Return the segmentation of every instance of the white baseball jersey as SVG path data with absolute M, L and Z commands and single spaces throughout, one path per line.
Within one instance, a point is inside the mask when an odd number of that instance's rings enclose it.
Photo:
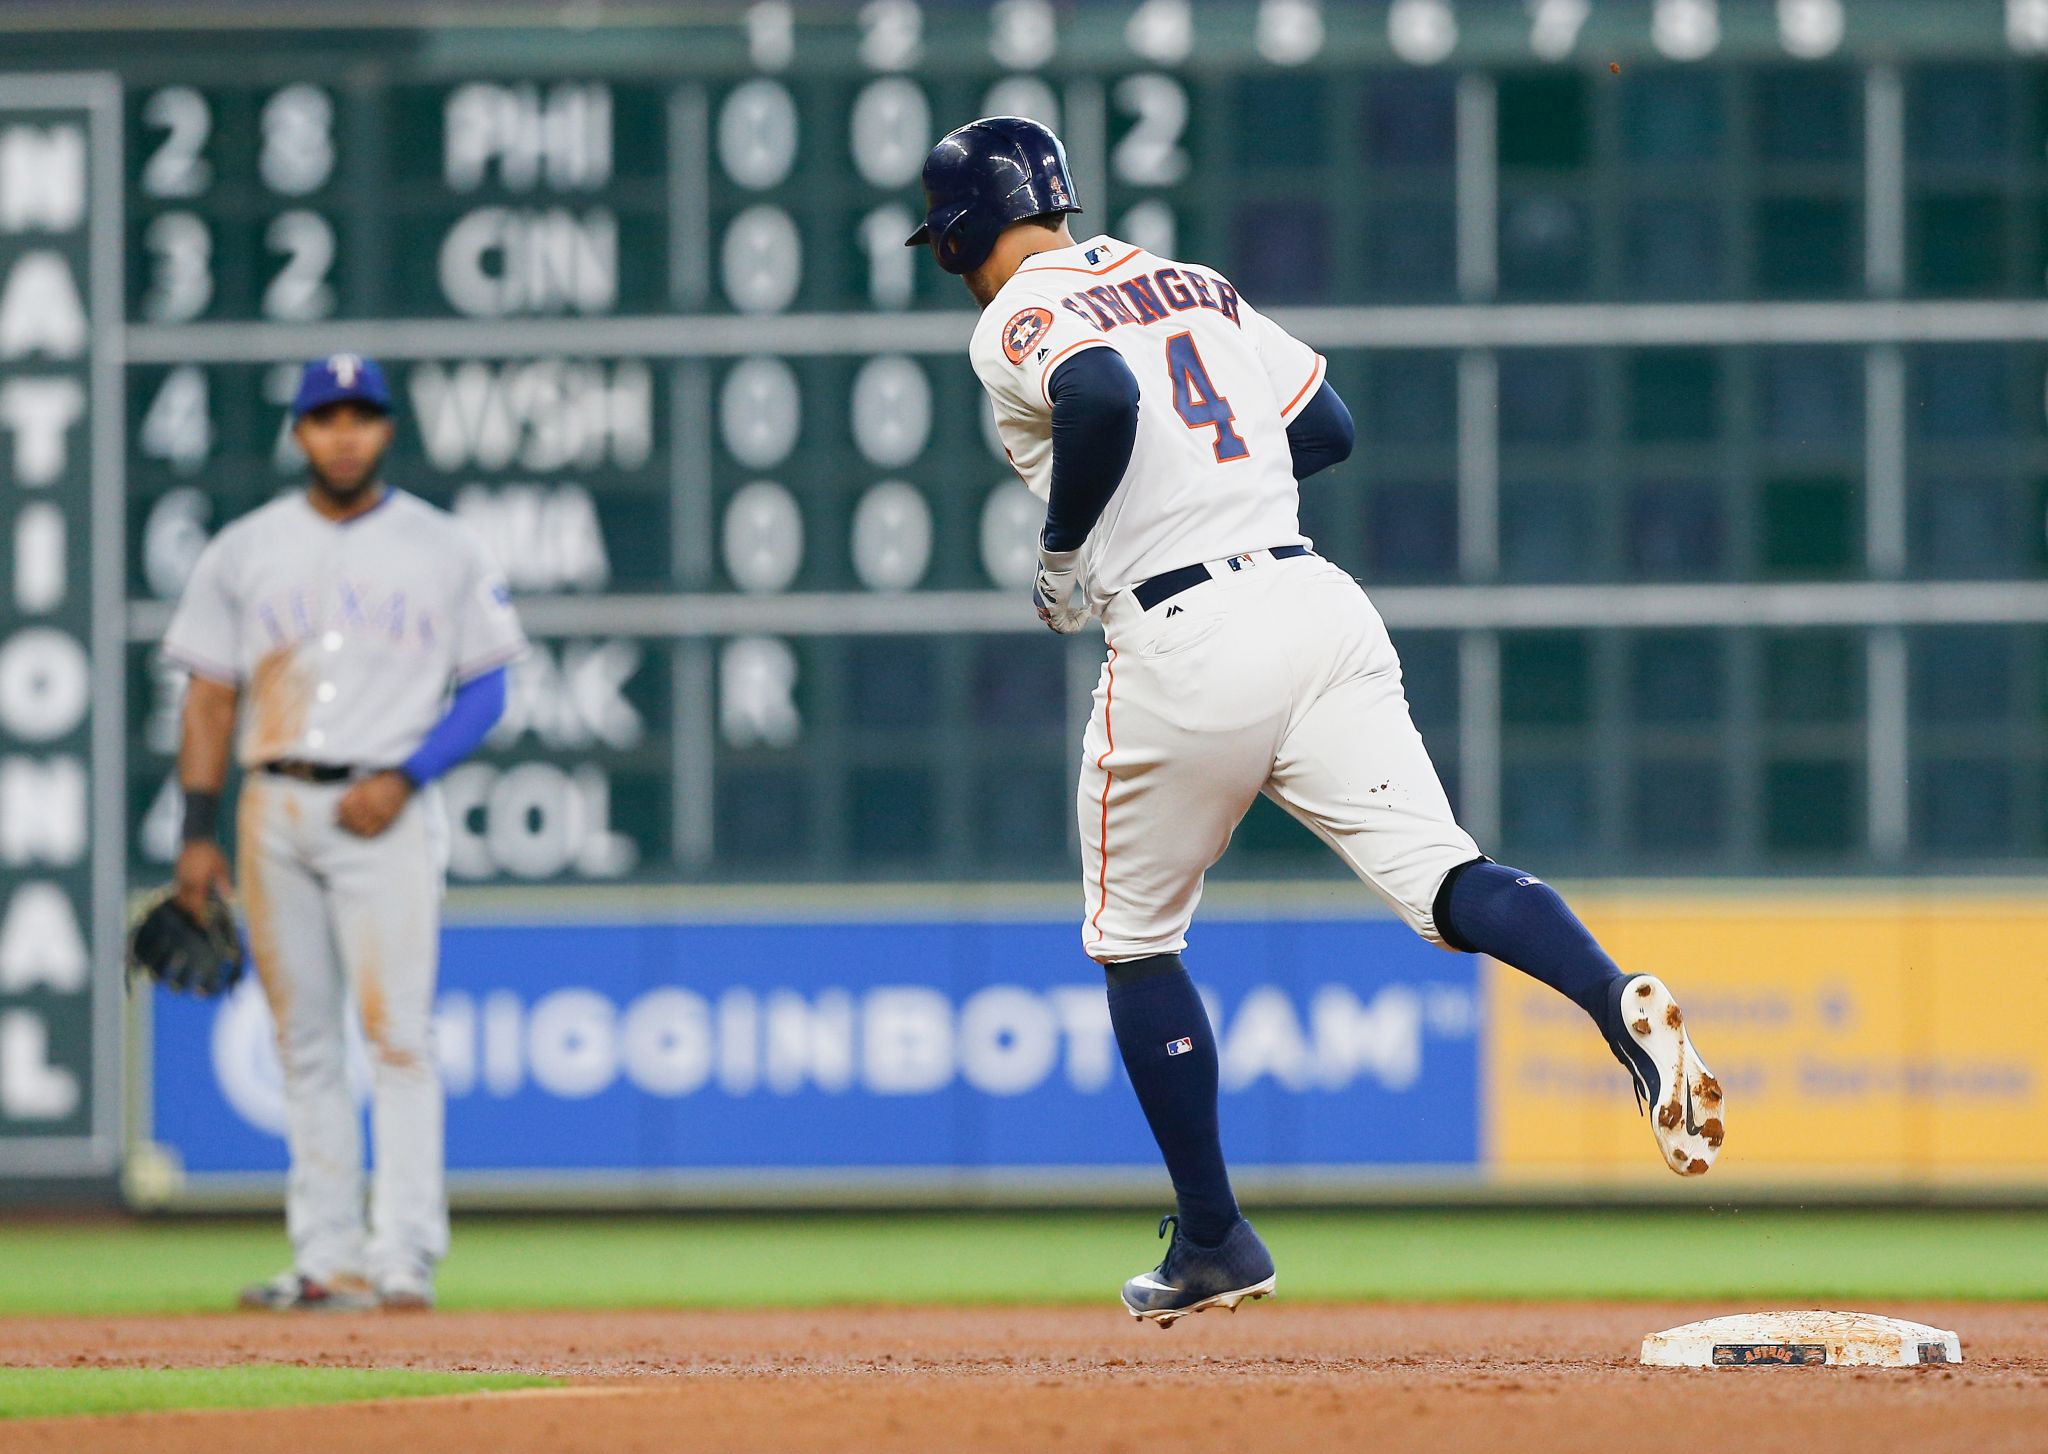
M 1041 500 L 1049 498 L 1052 462 L 1050 376 L 1061 363 L 1086 347 L 1114 347 L 1140 384 L 1140 416 L 1132 457 L 1124 480 L 1085 544 L 1081 568 L 1089 602 L 1098 613 L 1117 592 L 1162 572 L 1251 550 L 1303 543 L 1286 424 L 1315 394 L 1326 372 L 1323 358 L 1244 302 L 1229 282 L 1212 269 L 1166 259 L 1106 236 L 1029 257 L 983 312 L 969 348 L 973 365 L 990 397 L 1000 437 L 1019 475 Z
M 286 758 L 341 765 L 395 766 L 411 754 L 443 713 L 449 685 L 486 673 L 518 656 L 526 646 L 504 577 L 479 539 L 452 515 L 394 488 L 369 512 L 339 523 L 320 515 L 301 491 L 279 498 L 227 526 L 202 552 L 165 636 L 163 654 L 196 673 L 244 689 L 238 757 L 246 766 Z
M 1116 348 L 1139 383 L 1141 408 L 1131 465 L 1082 551 L 1088 600 L 1104 626 L 1107 653 L 1086 734 L 1077 797 L 1084 884 L 1084 948 L 1105 963 L 1180 951 L 1206 877 L 1253 798 L 1263 792 L 1311 829 L 1420 934 L 1438 941 L 1432 899 L 1448 870 L 1479 855 L 1457 822 L 1407 708 L 1397 656 L 1376 610 L 1346 571 L 1315 556 L 1272 549 L 1303 544 L 1287 424 L 1322 386 L 1326 361 L 1244 302 L 1221 274 L 1101 236 L 1029 258 L 984 311 L 969 348 L 1012 463 L 1038 498 L 1049 499 L 1052 459 L 1050 373 L 1085 347 Z M 1128 588 L 1166 572 L 1202 564 L 1208 575 L 1148 608 Z

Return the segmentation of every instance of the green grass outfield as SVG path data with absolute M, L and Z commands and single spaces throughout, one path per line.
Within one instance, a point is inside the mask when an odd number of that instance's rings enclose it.
M 156 1411 L 181 1408 L 247 1408 L 336 1403 L 372 1399 L 468 1393 L 557 1385 L 560 1380 L 527 1375 L 448 1373 L 414 1370 L 250 1365 L 220 1368 L 166 1369 L 116 1368 L 0 1368 L 0 1419 Z
M 1290 1300 L 1435 1299 L 1730 1299 L 1809 1302 L 1890 1299 L 2048 1299 L 2048 1213 L 2019 1211 L 1705 1210 L 1483 1210 L 1274 1212 L 1256 1219 L 1279 1260 L 1282 1291 Z M 1144 1215 L 1088 1212 L 1039 1214 L 487 1217 L 460 1219 L 439 1287 L 445 1309 L 1103 1302 L 1161 1250 Z M 266 1219 L 125 1221 L 0 1226 L 0 1315 L 223 1310 L 240 1284 L 273 1274 L 288 1259 L 280 1221 Z

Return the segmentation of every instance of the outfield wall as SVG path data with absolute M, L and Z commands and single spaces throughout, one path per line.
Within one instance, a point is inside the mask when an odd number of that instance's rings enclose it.
M 1300 1198 L 1485 1196 L 2048 1195 L 2048 990 L 2038 966 L 2048 897 L 1923 884 L 1907 889 L 1590 891 L 1574 898 L 1621 961 L 1668 977 L 1730 1097 L 1730 1147 L 1709 1184 L 1685 1184 L 1660 1168 L 1620 1070 L 1576 1008 L 1502 965 L 1427 947 L 1390 918 L 1360 915 L 1356 893 L 1318 886 L 1223 891 L 1204 913 L 1187 956 L 1218 1023 L 1227 1147 L 1248 1189 Z M 790 917 L 791 895 L 622 897 L 560 917 L 534 897 L 458 901 L 446 935 L 437 1028 L 449 1099 L 450 1181 L 459 1202 L 708 1204 L 802 1201 L 953 1202 L 1159 1198 L 1165 1185 L 1112 1042 L 1097 969 L 1082 955 L 1064 895 L 978 890 L 830 894 Z M 140 1204 L 274 1203 L 284 1163 L 278 1078 L 266 1005 L 251 982 L 219 1006 L 158 993 L 139 1025 L 128 1194 Z
M 1702 1049 L 1730 1094 L 1729 1150 L 1711 1179 L 1715 1189 L 1800 1185 L 1907 1193 L 2009 1189 L 2048 1194 L 2048 975 L 2043 975 L 2048 899 L 1929 884 L 1902 896 L 1866 890 L 1824 895 L 1805 890 L 1762 896 L 1707 892 L 1676 897 L 1586 896 L 1584 912 L 1621 963 L 1657 969 L 1679 993 Z M 1499 1185 L 1633 1187 L 1662 1174 L 1644 1162 L 1640 1128 L 1611 1113 L 1611 1061 L 1585 1037 L 1576 1011 L 1514 971 L 1489 963 L 1485 979 L 1488 1175 Z

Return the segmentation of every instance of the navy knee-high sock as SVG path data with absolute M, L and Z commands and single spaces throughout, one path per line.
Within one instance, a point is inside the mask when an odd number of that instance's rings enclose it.
M 1609 989 L 1623 974 L 1562 899 L 1550 886 L 1523 871 L 1481 859 L 1452 870 L 1437 894 L 1434 915 L 1438 932 L 1452 948 L 1488 954 L 1558 990 L 1581 1006 L 1605 1031 Z
M 1221 1150 L 1217 1108 L 1218 1060 L 1215 1038 L 1206 1010 L 1177 953 L 1106 965 L 1109 1012 L 1122 1059 L 1169 1172 L 1175 1190 L 1181 1233 L 1200 1246 L 1219 1245 L 1239 1215 Z

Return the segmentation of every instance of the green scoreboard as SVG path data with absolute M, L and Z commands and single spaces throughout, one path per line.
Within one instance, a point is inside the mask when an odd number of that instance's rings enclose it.
M 503 559 L 536 642 L 491 744 L 449 779 L 457 883 L 1059 879 L 1071 872 L 1073 767 L 1100 646 L 1044 633 L 1025 602 L 1039 509 L 1006 465 L 963 351 L 973 313 L 957 282 L 908 249 L 924 151 L 949 126 L 995 111 L 1043 118 L 1066 137 L 1090 228 L 1212 264 L 1323 352 L 1361 427 L 1354 460 L 1303 490 L 1307 533 L 1367 581 L 1396 634 L 1418 723 L 1481 842 L 1558 872 L 1761 873 L 2033 865 L 2048 857 L 2048 429 L 2048 0 L 1303 0 L 695 5 L 655 19 L 624 6 L 447 4 L 432 28 L 375 3 L 335 30 L 330 6 L 166 7 L 157 30 L 109 26 L 93 4 L 9 11 L 0 95 L 0 778 L 0 1121 L 32 1112 L 85 1162 L 108 1129 L 91 1066 L 63 1063 L 96 1013 L 84 965 L 113 956 L 124 876 L 160 878 L 175 846 L 178 682 L 152 650 L 196 555 L 217 528 L 298 479 L 285 408 L 298 361 L 346 349 L 384 360 L 401 402 L 391 480 L 461 514 Z M 1261 805 L 1223 870 L 1270 876 L 1334 871 L 1310 839 Z
M 2040 764 L 2029 749 L 2041 667 L 2024 631 L 1916 618 L 1877 591 L 1839 590 L 1811 610 L 1681 589 L 1657 618 L 1561 587 L 2041 579 L 2043 554 L 2040 300 L 2048 273 L 2048 24 L 2031 4 L 1712 0 L 931 6 L 884 2 L 855 7 L 728 6 L 661 28 L 593 24 L 594 12 L 427 31 L 186 30 L 106 38 L 123 98 L 128 561 L 134 858 L 162 861 L 176 810 L 166 785 L 177 689 L 147 648 L 208 533 L 296 476 L 282 406 L 299 357 L 349 347 L 391 362 L 404 407 L 393 478 L 471 519 L 503 557 L 540 641 L 490 753 L 455 778 L 458 879 L 1060 874 L 1067 852 L 1073 721 L 1094 653 L 1044 638 L 1021 603 L 1037 509 L 1003 463 L 960 346 L 971 317 L 959 285 L 908 249 L 923 151 L 950 124 L 996 110 L 1041 116 L 1067 136 L 1093 227 L 1216 264 L 1325 351 L 1363 429 L 1356 462 L 1305 491 L 1306 528 L 1387 595 L 1421 718 L 1471 814 L 1551 861 L 1719 871 L 1792 859 L 1848 867 L 1921 847 L 2026 856 L 2043 847 Z M 1873 802 L 1868 625 L 1902 629 L 1908 736 L 1887 747 L 1928 803 Z M 1260 818 L 1245 856 L 1293 861 L 1314 847 Z M 1956 747 L 1914 773 L 1912 729 Z

